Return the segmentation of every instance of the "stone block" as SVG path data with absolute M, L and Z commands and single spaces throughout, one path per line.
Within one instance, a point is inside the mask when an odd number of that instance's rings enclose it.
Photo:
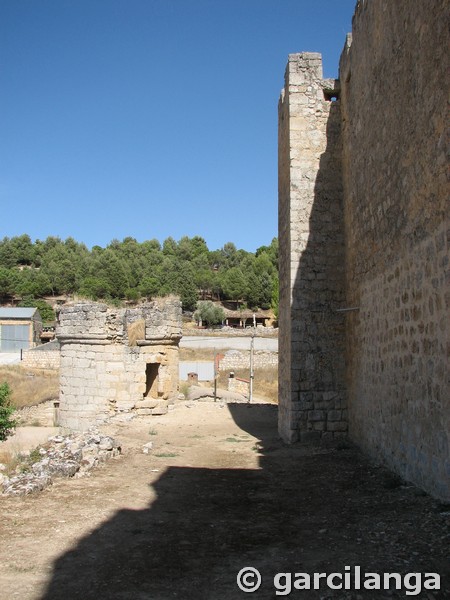
M 323 421 L 326 419 L 326 415 L 325 411 L 321 410 L 312 410 L 308 411 L 308 420 L 312 422 L 317 421 Z
M 135 404 L 136 403 L 132 400 L 117 400 L 116 403 L 116 409 L 119 411 L 128 411 L 134 408 Z
M 327 427 L 328 431 L 338 432 L 342 432 L 347 431 L 348 427 L 348 425 L 346 421 L 336 421 L 332 422 L 328 421 Z
M 168 410 L 168 402 L 164 400 L 160 400 L 156 406 L 154 408 L 150 409 L 152 415 L 162 415 L 167 414 Z
M 328 413 L 328 421 L 341 421 L 342 415 L 342 411 L 340 410 L 329 410 Z
M 325 431 L 326 429 L 326 422 L 324 421 L 316 421 L 312 423 L 314 431 Z
M 299 411 L 310 411 L 314 409 L 314 404 L 313 402 L 303 401 L 299 401 L 295 402 L 291 403 L 292 410 Z
M 135 407 L 138 408 L 153 408 L 157 407 L 160 401 L 158 399 L 150 398 L 145 398 L 147 399 L 140 400 L 135 402 Z

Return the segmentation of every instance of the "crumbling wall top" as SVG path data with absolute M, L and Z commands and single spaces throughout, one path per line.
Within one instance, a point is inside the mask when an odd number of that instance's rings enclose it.
M 320 53 L 308 52 L 289 54 L 286 72 L 286 82 L 292 85 L 301 85 L 313 81 L 323 79 L 322 56 Z
M 114 308 L 102 303 L 84 302 L 63 306 L 58 313 L 56 336 L 63 343 L 90 343 L 94 344 L 109 343 L 120 343 L 128 345 L 144 345 L 159 342 L 177 343 L 182 335 L 181 310 L 181 301 L 175 297 L 157 299 L 133 308 L 121 309 Z

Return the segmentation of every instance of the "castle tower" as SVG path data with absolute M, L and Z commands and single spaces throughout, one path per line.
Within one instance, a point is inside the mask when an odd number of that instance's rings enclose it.
M 346 434 L 344 336 L 344 296 L 344 243 L 342 194 L 339 83 L 335 80 L 322 80 L 322 55 L 315 53 L 290 54 L 285 77 L 285 86 L 279 102 L 279 240 L 280 296 L 279 319 L 280 334 L 279 345 L 279 428 L 282 438 L 288 442 L 324 437 L 328 439 Z

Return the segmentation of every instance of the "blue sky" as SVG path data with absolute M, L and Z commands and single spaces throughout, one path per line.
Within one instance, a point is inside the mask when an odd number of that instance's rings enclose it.
M 213 251 L 229 241 L 251 252 L 277 235 L 277 105 L 289 53 L 307 51 L 322 52 L 325 77 L 337 77 L 338 59 L 350 26 L 356 0 L 0 0 L 0 200 L 2 211 L 0 237 L 28 233 L 33 239 L 55 235 L 65 239 L 68 235 L 91 246 L 130 236 L 139 240 L 201 235 Z

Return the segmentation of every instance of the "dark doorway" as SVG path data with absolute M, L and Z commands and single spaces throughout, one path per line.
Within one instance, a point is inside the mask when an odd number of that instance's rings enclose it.
M 148 363 L 146 366 L 146 390 L 144 396 L 149 397 L 158 398 L 158 377 L 159 363 Z

